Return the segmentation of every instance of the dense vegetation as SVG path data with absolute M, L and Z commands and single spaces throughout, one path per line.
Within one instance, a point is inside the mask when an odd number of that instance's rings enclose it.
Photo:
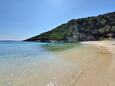
M 46 32 L 34 37 L 28 39 L 25 41 L 33 41 L 50 42 L 57 42 L 55 41 L 62 42 L 73 42 L 93 40 L 99 40 L 107 38 L 115 38 L 115 12 L 110 12 L 112 13 L 109 13 L 93 17 L 83 18 L 77 19 L 73 19 L 68 22 L 57 27 L 50 31 Z

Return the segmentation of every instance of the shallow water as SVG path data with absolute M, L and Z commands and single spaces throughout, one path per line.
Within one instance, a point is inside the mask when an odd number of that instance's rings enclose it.
M 98 53 L 97 50 L 98 52 L 97 48 L 92 48 L 91 46 L 88 52 L 88 50 L 89 46 L 85 46 L 77 44 L 72 43 L 37 43 L 29 42 L 31 43 L 25 42 L 0 42 L 0 82 L 0 86 L 73 86 L 74 80 L 76 74 L 79 73 L 81 66 L 84 66 L 84 63 L 86 63 L 85 66 L 88 62 L 92 63 L 91 62 L 92 57 L 95 57 L 96 54 L 93 53 Z M 86 59 L 90 57 L 89 61 L 86 60 Z M 86 54 L 90 52 L 92 54 Z M 75 50 L 74 49 L 74 47 L 76 47 Z M 77 51 L 75 52 L 72 51 Z M 80 58 L 82 59 L 77 59 Z M 80 64 L 83 63 L 82 65 Z M 69 51 L 70 49 L 70 53 Z
M 59 80 L 59 84 L 61 80 L 65 81 L 67 80 L 65 79 L 66 80 L 62 80 L 66 77 L 64 76 L 71 76 L 72 72 L 70 71 L 74 69 L 77 67 L 77 63 L 75 66 L 72 62 L 65 61 L 62 59 L 57 57 L 53 51 L 61 51 L 67 49 L 65 50 L 72 48 L 76 46 L 71 44 L 66 44 L 66 45 L 62 43 L 63 44 L 57 43 L 58 44 L 44 43 L 35 43 L 29 42 L 31 43 L 25 42 L 0 42 L 0 79 L 0 86 L 49 86 L 49 85 L 53 86 L 54 84 L 58 84 L 59 86 L 58 81 Z

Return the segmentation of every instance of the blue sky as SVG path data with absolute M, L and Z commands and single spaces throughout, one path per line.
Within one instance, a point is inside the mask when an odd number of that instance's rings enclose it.
M 69 20 L 75 18 L 79 18 L 91 16 L 95 16 L 101 14 L 115 11 L 115 0 L 0 0 L 0 40 L 22 40 L 32 36 L 34 36 L 46 31 L 50 30 L 55 27 L 63 23 L 65 23 Z

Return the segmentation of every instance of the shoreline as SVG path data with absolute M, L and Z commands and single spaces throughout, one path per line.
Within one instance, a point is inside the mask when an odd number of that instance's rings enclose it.
M 75 48 L 62 52 L 61 56 L 66 57 L 64 58 L 69 60 L 68 61 L 72 60 L 78 63 L 79 65 L 78 71 L 76 71 L 76 72 L 73 76 L 75 77 L 70 80 L 70 83 L 73 83 L 69 86 L 73 85 L 71 86 L 115 86 L 115 75 L 114 77 L 115 73 L 115 51 L 114 53 L 115 49 L 115 41 L 103 40 L 105 41 L 93 41 L 81 42 L 81 44 L 85 45 L 82 49 L 81 51 L 80 48 Z
M 1 79 L 0 83 L 2 86 L 7 85 L 13 85 L 36 86 L 47 86 L 51 85 L 62 86 L 104 86 L 115 86 L 115 62 L 114 55 L 113 57 L 115 47 L 114 42 L 115 41 L 90 41 L 86 42 L 81 42 L 81 46 L 80 47 L 76 47 L 59 52 L 54 52 L 52 57 L 48 59 L 45 59 L 48 57 L 42 58 L 44 59 L 39 59 L 37 54 L 37 57 L 33 56 L 29 58 L 32 61 L 24 63 L 22 61 L 28 60 L 28 59 L 26 56 L 27 59 L 24 58 L 24 60 L 19 58 L 15 59 L 13 58 L 7 62 L 6 58 L 5 60 L 1 60 L 1 66 L 2 71 L 0 71 L 0 81 Z M 10 70 L 4 71 L 6 68 L 11 68 Z M 50 54 L 49 54 L 45 56 L 50 56 Z M 13 68 L 17 68 L 15 70 L 15 72 Z M 14 65 L 18 63 L 18 65 Z M 10 63 L 10 67 L 9 67 L 9 63 Z M 35 59 L 32 58 L 35 57 Z M 19 63 L 22 62 L 21 64 Z M 11 72 L 6 72 L 9 71 Z
M 79 43 L 83 44 L 93 45 L 99 48 L 104 47 L 105 48 L 115 56 L 115 40 L 105 40 L 103 41 L 91 41 L 81 42 Z

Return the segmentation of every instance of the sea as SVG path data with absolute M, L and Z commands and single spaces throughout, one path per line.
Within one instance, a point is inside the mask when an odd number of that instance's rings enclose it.
M 57 53 L 62 52 L 66 50 L 72 49 L 72 48 L 76 47 L 80 48 L 81 45 L 78 43 L 49 43 L 31 42 L 12 41 L 0 41 L 0 86 L 69 86 L 68 84 L 72 77 L 75 72 L 76 72 L 75 69 L 77 70 L 78 65 L 76 62 L 72 61 L 66 60 L 63 58 L 58 56 Z

